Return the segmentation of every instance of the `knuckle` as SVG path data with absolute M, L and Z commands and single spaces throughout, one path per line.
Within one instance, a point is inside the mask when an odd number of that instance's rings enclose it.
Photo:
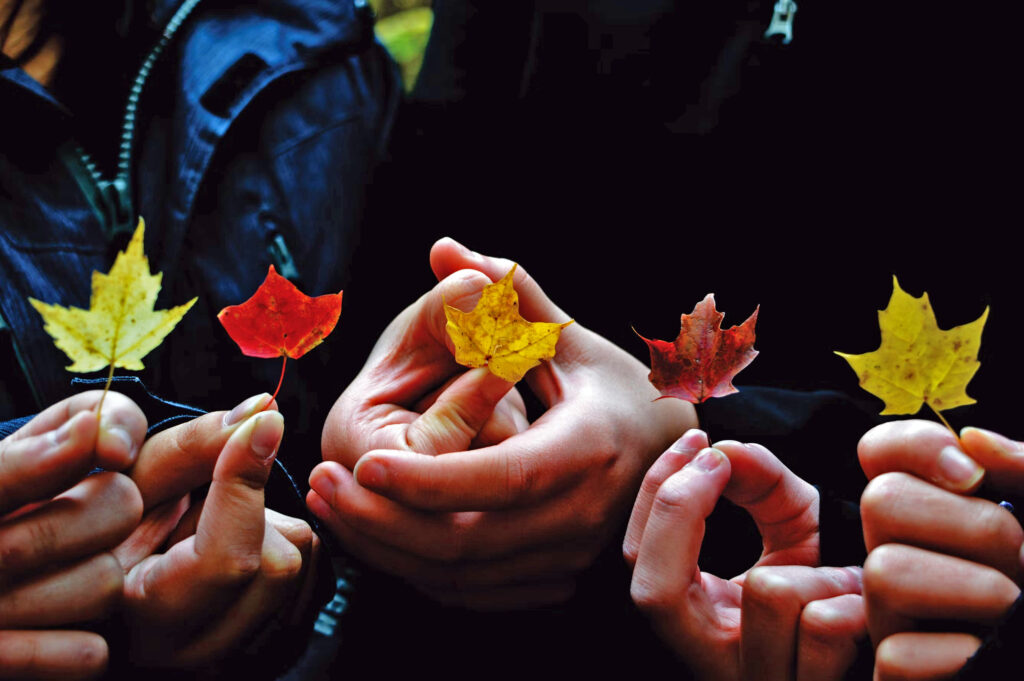
M 799 599 L 796 589 L 796 585 L 790 579 L 771 567 L 756 567 L 749 571 L 744 581 L 743 594 L 744 600 L 753 599 L 753 601 L 762 603 L 790 601 Z
M 658 617 L 673 612 L 680 599 L 678 594 L 671 593 L 653 586 L 640 576 L 634 576 L 630 589 L 630 596 L 637 608 L 651 616 Z
M 261 565 L 262 572 L 270 582 L 288 582 L 293 580 L 301 574 L 303 567 L 303 558 L 298 548 L 289 543 L 265 555 Z
M 32 556 L 46 557 L 58 552 L 61 542 L 61 527 L 49 517 L 43 516 L 27 522 L 24 526 L 28 539 L 28 544 L 31 548 L 23 551 L 17 556 L 24 560 L 31 560 Z
M 865 595 L 881 593 L 889 589 L 893 580 L 893 576 L 908 567 L 905 553 L 900 545 L 892 544 L 884 544 L 877 547 L 868 555 L 863 567 L 863 588 Z
M 506 503 L 530 495 L 537 485 L 538 471 L 533 467 L 529 466 L 525 454 L 518 452 L 512 452 L 506 458 Z
M 876 522 L 885 518 L 906 492 L 911 479 L 909 475 L 902 473 L 897 472 L 882 474 L 874 479 L 866 486 L 861 498 L 861 509 L 862 519 L 866 522 L 870 521 Z
M 652 513 L 668 515 L 675 515 L 686 510 L 689 506 L 690 496 L 689 491 L 680 476 L 673 476 L 667 480 L 657 489 L 652 505 Z
M 252 580 L 259 572 L 263 563 L 261 553 L 243 551 L 231 553 L 224 559 L 219 569 L 224 578 L 230 582 L 246 582 Z
M 1000 506 L 990 503 L 983 503 L 976 513 L 974 521 L 978 535 L 975 540 L 978 546 L 1005 546 L 1014 550 L 1018 550 L 1024 538 L 1024 531 L 1012 515 Z

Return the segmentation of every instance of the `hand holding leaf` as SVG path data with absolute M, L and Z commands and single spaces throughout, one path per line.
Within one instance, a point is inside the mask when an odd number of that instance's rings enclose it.
M 487 366 L 494 375 L 515 384 L 531 369 L 545 359 L 553 358 L 561 330 L 573 322 L 558 323 L 528 322 L 519 313 L 518 297 L 512 283 L 516 266 L 514 265 L 500 281 L 485 286 L 480 299 L 472 311 L 467 313 L 445 304 L 446 329 L 455 347 L 457 363 L 471 368 Z

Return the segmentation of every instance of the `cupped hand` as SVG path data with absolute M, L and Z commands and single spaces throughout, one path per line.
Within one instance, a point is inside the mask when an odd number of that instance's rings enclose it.
M 248 399 L 230 412 L 213 412 L 153 436 L 144 444 L 132 474 L 145 502 L 146 515 L 138 530 L 115 551 L 125 570 L 124 597 L 125 618 L 131 634 L 131 663 L 165 667 L 196 668 L 218 663 L 276 617 L 286 618 L 300 591 L 316 550 L 315 536 L 305 522 L 264 509 L 264 489 L 285 429 L 282 415 L 272 410 L 264 410 L 271 398 L 265 394 Z M 191 500 L 190 494 L 209 483 L 209 489 L 202 501 Z
M 704 432 L 691 429 L 667 451 L 650 468 L 636 500 L 623 545 L 624 557 L 633 567 L 631 594 L 636 604 L 647 613 L 661 636 L 703 681 L 759 680 L 800 681 L 840 679 L 856 657 L 856 647 L 865 630 L 859 568 L 819 567 L 818 493 L 760 445 L 720 442 L 710 449 Z M 765 549 L 753 568 L 729 580 L 699 570 L 698 558 L 704 535 L 705 521 L 722 495 L 749 511 L 760 531 Z
M 142 515 L 142 498 L 130 478 L 118 472 L 133 464 L 146 433 L 146 418 L 129 398 L 111 391 L 105 399 L 99 421 L 95 412 L 102 391 L 90 391 L 70 397 L 48 408 L 15 433 L 0 442 L 0 582 L 0 677 L 81 679 L 96 676 L 106 668 L 109 654 L 107 642 L 95 632 L 76 630 L 73 626 L 105 616 L 119 603 L 123 584 L 121 567 L 110 551 L 136 528 Z M 112 472 L 88 475 L 98 465 Z
M 862 467 L 871 481 L 862 496 L 861 509 L 866 547 L 870 552 L 864 568 L 864 587 L 869 630 L 876 647 L 876 678 L 882 681 L 893 679 L 944 679 L 952 676 L 981 645 L 977 627 L 994 624 L 1018 597 L 1024 570 L 1024 531 L 1011 513 L 996 503 L 970 496 L 983 483 L 995 490 L 1020 494 L 1024 487 L 1024 446 L 1000 435 L 974 428 L 964 428 L 960 440 L 937 423 L 912 420 L 884 424 L 869 431 L 857 446 Z M 945 633 L 919 631 L 927 622 L 944 619 L 949 630 Z
M 353 553 L 386 572 L 398 575 L 443 602 L 481 609 L 524 607 L 564 600 L 573 593 L 576 576 L 591 564 L 622 520 L 647 465 L 681 432 L 697 422 L 691 404 L 661 399 L 647 380 L 647 369 L 630 355 L 577 323 L 563 329 L 555 358 L 530 371 L 525 381 L 547 409 L 533 424 L 526 423 L 517 394 L 506 383 L 479 370 L 465 372 L 454 364 L 442 302 L 470 310 L 484 285 L 502 278 L 513 264 L 474 253 L 445 238 L 433 247 L 430 262 L 441 283 L 391 322 L 361 372 L 333 407 L 323 431 L 323 462 L 311 474 L 309 505 Z M 570 318 L 552 303 L 521 266 L 513 277 L 522 315 L 530 321 L 562 322 Z M 456 377 L 429 409 L 420 412 L 419 402 Z

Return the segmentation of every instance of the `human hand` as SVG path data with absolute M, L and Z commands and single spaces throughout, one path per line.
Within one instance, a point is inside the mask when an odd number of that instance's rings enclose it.
M 710 449 L 704 432 L 691 429 L 657 460 L 646 475 L 632 513 L 623 546 L 624 557 L 633 568 L 631 594 L 638 607 L 647 613 L 659 634 L 703 681 L 765 680 L 800 681 L 840 679 L 856 657 L 856 641 L 866 633 L 858 568 L 814 567 L 819 563 L 818 493 L 760 445 L 725 441 Z M 705 521 L 722 494 L 749 512 L 762 534 L 764 551 L 753 567 L 730 581 L 699 570 L 697 562 L 704 535 Z
M 99 422 L 95 410 L 103 391 L 91 391 L 78 394 L 51 406 L 0 443 L 0 580 L 0 677 L 85 679 L 98 675 L 106 668 L 109 654 L 107 642 L 98 634 L 72 627 L 106 615 L 120 600 L 123 581 L 121 567 L 110 551 L 136 528 L 142 515 L 142 498 L 130 478 L 118 472 L 88 473 L 97 465 L 114 472 L 129 467 L 135 460 L 147 428 L 145 416 L 133 401 L 115 392 L 107 393 Z
M 883 424 L 866 433 L 857 447 L 862 467 L 871 481 L 862 495 L 861 509 L 866 547 L 870 552 L 864 568 L 864 592 L 871 638 L 876 647 L 876 679 L 943 679 L 953 675 L 980 646 L 975 626 L 995 623 L 1017 598 L 1024 569 L 1024 531 L 1011 513 L 993 502 L 967 495 L 977 490 L 987 472 L 986 484 L 997 490 L 1021 492 L 1024 488 L 1024 447 L 997 434 L 974 428 L 963 429 L 960 442 L 946 429 L 934 422 L 911 420 Z M 963 624 L 959 631 L 933 633 L 918 631 L 919 625 L 930 620 L 957 620 Z
M 697 422 L 691 404 L 661 399 L 646 379 L 647 369 L 631 356 L 577 323 L 563 329 L 555 358 L 530 371 L 525 381 L 548 409 L 534 424 L 526 424 L 515 391 L 501 398 L 509 384 L 478 371 L 464 372 L 453 363 L 441 300 L 469 310 L 485 284 L 505 276 L 512 263 L 475 254 L 446 238 L 433 247 L 430 262 L 441 283 L 398 317 L 380 339 L 363 370 L 336 403 L 323 429 L 324 462 L 313 471 L 308 505 L 355 555 L 385 571 L 400 576 L 440 601 L 480 609 L 526 607 L 568 599 L 577 574 L 592 563 L 622 518 L 647 465 L 678 433 Z M 568 319 L 520 266 L 514 280 L 524 318 L 557 322 Z M 417 402 L 448 378 L 461 374 L 448 390 L 464 383 L 484 386 L 436 399 L 435 413 L 418 411 Z M 487 446 L 464 452 L 490 428 Z
M 144 501 L 146 514 L 137 531 L 115 551 L 125 571 L 124 606 L 127 628 L 131 633 L 131 663 L 188 669 L 217 663 L 294 601 L 299 611 L 309 593 L 303 585 L 317 551 L 317 540 L 306 522 L 264 509 L 264 489 L 283 434 L 284 419 L 277 411 L 262 411 L 271 398 L 264 393 L 244 401 L 231 412 L 213 412 L 153 436 L 146 442 L 131 473 Z M 209 482 L 209 490 L 201 503 L 190 502 L 189 494 Z

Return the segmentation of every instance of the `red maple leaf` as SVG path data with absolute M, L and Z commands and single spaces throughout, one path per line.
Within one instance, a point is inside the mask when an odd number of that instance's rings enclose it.
M 723 331 L 720 326 L 725 314 L 716 311 L 713 293 L 708 295 L 694 307 L 693 313 L 681 315 L 681 330 L 674 342 L 642 338 L 650 348 L 652 370 L 648 379 L 662 393 L 662 397 L 674 397 L 694 403 L 700 403 L 712 397 L 719 397 L 738 392 L 731 382 L 735 375 L 749 364 L 759 353 L 752 347 L 755 340 L 754 328 L 759 308 L 741 325 Z
M 280 389 L 287 358 L 297 359 L 322 342 L 333 330 L 340 316 L 342 292 L 314 297 L 306 296 L 292 283 L 277 273 L 271 264 L 266 278 L 253 295 L 242 304 L 225 307 L 218 314 L 218 319 L 245 355 L 264 358 L 283 357 L 281 376 L 274 397 Z

